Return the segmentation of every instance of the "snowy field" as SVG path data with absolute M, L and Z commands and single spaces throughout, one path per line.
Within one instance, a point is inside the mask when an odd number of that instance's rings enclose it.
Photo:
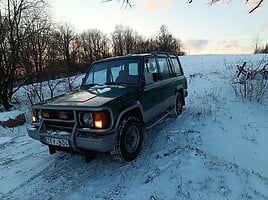
M 11 129 L 0 127 L 0 199 L 15 199 L 24 200 L 34 199 L 54 200 L 128 199 L 159 200 L 194 199 L 249 199 L 268 200 L 268 97 L 264 98 L 262 103 L 252 102 L 235 96 L 231 83 L 234 78 L 236 64 L 242 64 L 245 60 L 255 62 L 262 59 L 264 55 L 223 55 L 217 56 L 208 55 L 204 56 L 186 56 L 181 58 L 185 73 L 188 78 L 189 94 L 186 100 L 186 106 L 182 115 L 175 119 L 169 118 L 146 133 L 142 152 L 135 161 L 128 163 L 120 163 L 113 160 L 108 153 L 99 153 L 93 161 L 86 163 L 83 156 L 60 153 L 49 155 L 48 148 L 37 141 L 33 140 L 27 136 L 27 125 Z M 15 95 L 22 104 L 18 106 L 19 110 L 27 113 L 27 123 L 31 122 L 29 104 L 23 88 Z M 79 76 L 77 83 L 82 80 Z

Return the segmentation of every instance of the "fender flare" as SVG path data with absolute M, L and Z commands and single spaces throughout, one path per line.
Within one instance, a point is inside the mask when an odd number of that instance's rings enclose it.
M 137 102 L 132 106 L 131 106 L 124 110 L 120 113 L 115 124 L 115 129 L 117 130 L 118 127 L 121 120 L 124 115 L 134 109 L 138 108 L 140 110 L 142 118 L 141 121 L 143 124 L 143 119 L 144 115 L 142 107 L 139 101 L 135 101 Z

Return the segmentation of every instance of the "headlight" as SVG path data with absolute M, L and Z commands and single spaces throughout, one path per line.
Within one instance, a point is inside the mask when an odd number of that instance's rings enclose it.
M 90 113 L 81 113 L 80 116 L 80 125 L 86 127 L 86 128 L 90 128 L 93 127 L 93 115 Z
M 79 115 L 79 121 L 81 126 L 87 128 L 105 129 L 106 128 L 110 125 L 110 119 L 109 114 L 105 111 L 100 111 L 102 112 L 87 113 L 89 112 L 81 113 Z

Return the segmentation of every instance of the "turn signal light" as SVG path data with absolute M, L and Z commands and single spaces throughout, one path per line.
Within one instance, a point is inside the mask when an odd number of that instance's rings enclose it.
M 37 123 L 38 121 L 38 120 L 37 116 L 36 111 L 32 110 L 32 123 Z
M 108 121 L 106 112 L 96 112 L 98 113 L 94 113 L 94 124 L 95 128 L 102 129 L 102 128 L 106 128 L 108 124 Z

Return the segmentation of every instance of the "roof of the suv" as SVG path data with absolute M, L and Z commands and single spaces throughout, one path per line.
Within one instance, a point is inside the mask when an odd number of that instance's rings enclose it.
M 94 63 L 104 62 L 106 61 L 117 60 L 131 58 L 139 58 L 152 55 L 165 56 L 177 56 L 177 55 L 173 53 L 161 52 L 150 52 L 152 53 L 136 54 L 130 54 L 122 56 L 111 57 L 96 61 Z

